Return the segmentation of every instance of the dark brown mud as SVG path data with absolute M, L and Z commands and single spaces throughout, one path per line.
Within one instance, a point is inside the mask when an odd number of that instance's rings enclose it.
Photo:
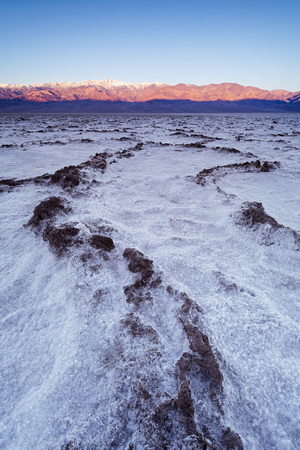
M 41 225 L 41 223 L 47 220 L 51 219 L 60 212 L 67 212 L 71 209 L 65 207 L 63 200 L 59 197 L 55 197 L 55 196 L 43 201 L 35 207 L 33 215 L 31 219 L 29 220 L 28 225 L 33 227 L 37 227 Z
M 52 175 L 50 179 L 50 183 L 57 184 L 59 184 L 62 188 L 63 189 L 71 189 L 79 185 L 82 179 L 82 176 L 79 170 L 76 166 L 71 165 L 58 170 Z
M 255 161 L 249 161 L 242 163 L 236 163 L 223 166 L 216 166 L 208 169 L 204 169 L 195 176 L 194 181 L 202 186 L 206 185 L 208 180 L 211 179 L 214 183 L 218 177 L 221 177 L 231 173 L 246 173 L 257 172 L 255 173 L 264 172 L 268 172 L 273 171 L 280 167 L 280 163 L 276 161 L 272 162 L 265 161 L 264 163 L 259 160 Z
M 98 235 L 92 235 L 92 236 L 89 240 L 90 245 L 94 248 L 98 250 L 104 250 L 108 252 L 109 252 L 116 247 L 115 246 L 113 240 L 109 237 Z
M 276 230 L 284 227 L 281 225 L 272 217 L 267 214 L 266 213 L 262 204 L 258 202 L 248 202 L 243 205 L 241 210 L 241 214 L 238 223 L 241 225 L 247 226 L 251 228 L 257 226 L 264 224 L 268 224 L 274 229 Z
M 126 248 L 123 254 L 124 258 L 129 260 L 128 268 L 131 272 L 140 274 L 140 281 L 142 285 L 147 285 L 150 279 L 154 273 L 153 266 L 153 261 L 148 259 L 144 257 L 143 253 L 142 253 L 137 250 L 133 248 Z
M 48 242 L 53 251 L 59 256 L 63 254 L 72 246 L 76 244 L 80 244 L 82 241 L 76 238 L 79 232 L 77 228 L 70 226 L 63 226 L 58 228 L 54 227 L 50 222 L 45 228 L 42 235 L 44 240 Z
M 240 211 L 235 215 L 235 223 L 240 226 L 256 233 L 261 244 L 269 246 L 274 244 L 286 246 L 289 243 L 296 251 L 300 251 L 300 233 L 290 228 L 278 223 L 275 218 L 272 217 L 266 213 L 262 203 L 258 202 L 246 202 L 242 204 Z

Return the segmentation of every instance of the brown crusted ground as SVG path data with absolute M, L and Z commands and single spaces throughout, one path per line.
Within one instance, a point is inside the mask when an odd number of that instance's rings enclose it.
M 89 241 L 91 246 L 99 250 L 104 250 L 109 252 L 113 249 L 116 248 L 112 239 L 108 237 L 99 235 L 92 235 L 92 236 Z
M 32 218 L 29 220 L 28 225 L 36 227 L 40 225 L 42 221 L 48 220 L 54 217 L 58 213 L 62 211 L 67 211 L 61 198 L 55 196 L 43 201 L 38 205 L 36 207 L 33 214 Z
M 148 259 L 144 257 L 143 253 L 140 252 L 135 249 L 131 248 L 126 248 L 123 254 L 123 258 L 129 259 L 128 269 L 134 273 L 140 273 L 141 277 L 141 281 L 143 284 L 147 284 L 154 273 L 153 266 L 153 261 Z
M 283 226 L 278 223 L 275 219 L 265 213 L 262 203 L 256 202 L 245 202 L 243 206 L 240 219 L 239 219 L 238 223 L 246 226 L 253 227 L 257 225 L 266 224 L 270 225 L 274 229 L 282 228 Z
M 11 179 L 1 179 L 0 181 L 0 185 L 3 185 L 13 187 L 17 186 L 19 184 L 17 180 Z
M 190 381 L 186 378 L 181 384 L 178 396 L 162 403 L 157 406 L 153 415 L 153 421 L 155 425 L 155 431 L 157 435 L 156 446 L 157 449 L 168 449 L 175 440 L 179 443 L 187 436 L 192 437 L 192 448 L 202 450 L 212 448 L 204 439 L 197 429 L 194 417 L 194 405 L 190 389 Z
M 107 165 L 106 159 L 109 155 L 105 152 L 101 153 L 97 153 L 90 159 L 78 165 L 77 168 L 81 169 L 87 167 L 91 167 L 95 169 L 103 170 L 104 171 L 106 169 Z
M 189 341 L 191 349 L 201 357 L 194 360 L 197 364 L 210 379 L 210 383 L 211 389 L 214 393 L 221 393 L 223 390 L 222 381 L 223 383 L 223 376 L 221 372 L 217 361 L 210 346 L 208 337 L 201 332 L 198 328 L 194 326 L 189 323 L 183 326 Z
M 195 180 L 197 184 L 204 185 L 206 184 L 206 179 L 207 177 L 216 175 L 220 172 L 223 176 L 224 175 L 233 171 L 231 170 L 243 173 L 252 172 L 266 172 L 273 171 L 280 167 L 280 163 L 276 161 L 272 162 L 265 161 L 262 164 L 260 160 L 254 161 L 249 161 L 242 163 L 236 163 L 223 166 L 219 166 L 213 167 L 209 169 L 204 169 L 196 175 L 196 179 Z
M 51 223 L 48 223 L 43 232 L 43 239 L 48 242 L 52 249 L 59 255 L 61 255 L 67 251 L 69 247 L 75 244 L 81 242 L 74 238 L 78 235 L 79 231 L 77 228 L 69 226 L 65 226 L 58 228 L 54 227 Z
M 180 309 L 180 316 L 183 321 L 188 318 L 188 316 L 192 310 L 194 310 L 199 313 L 202 314 L 205 312 L 203 310 L 195 301 L 191 300 L 185 292 L 180 292 L 180 297 L 183 303 L 182 302 L 182 306 Z M 167 290 L 169 293 L 173 291 L 172 287 L 168 285 Z
M 189 148 L 200 148 L 198 149 L 206 148 L 206 145 L 200 142 L 193 142 L 195 143 L 183 144 L 184 147 Z
M 230 148 L 217 146 L 217 147 L 214 148 L 214 149 L 219 151 L 222 152 L 234 154 L 242 154 L 242 152 L 234 148 Z
M 50 181 L 51 183 L 58 184 L 64 189 L 70 189 L 76 186 L 78 186 L 82 178 L 79 169 L 75 166 L 72 165 L 68 166 L 58 170 L 51 176 Z
M 225 443 L 226 450 L 243 450 L 243 444 L 241 439 L 239 435 L 231 430 L 230 428 L 227 428 L 224 433 L 224 445 Z
M 125 317 L 126 318 L 121 320 L 121 324 L 125 325 L 133 337 L 148 337 L 152 342 L 157 344 L 158 342 L 158 336 L 156 331 L 149 325 L 144 325 L 139 318 L 139 317 L 132 313 L 130 313 Z
M 140 276 L 134 283 L 128 286 L 124 286 L 123 289 L 126 296 L 126 300 L 128 303 L 132 303 L 136 306 L 145 301 L 151 301 L 152 297 L 151 292 L 147 289 L 155 289 L 160 285 L 162 281 L 160 276 L 153 277 L 154 273 L 153 266 L 153 261 L 146 258 L 142 255 L 144 254 L 133 248 L 126 248 L 123 254 L 125 259 L 129 260 L 128 268 L 131 272 L 140 274 Z

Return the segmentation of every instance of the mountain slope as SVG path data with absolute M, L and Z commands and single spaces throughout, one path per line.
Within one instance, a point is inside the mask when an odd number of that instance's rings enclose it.
M 249 86 L 246 87 L 235 83 L 212 84 L 204 86 L 200 86 L 180 83 L 174 86 L 160 83 L 145 83 L 137 84 L 120 82 L 113 80 L 104 80 L 100 81 L 84 81 L 80 83 L 53 83 L 29 85 L 18 85 L 0 84 L 0 99 L 16 99 L 39 102 L 58 101 L 92 100 L 97 101 L 114 101 L 143 102 L 155 99 L 177 100 L 210 101 L 222 100 L 227 101 L 235 101 L 249 99 L 289 101 L 288 99 L 300 93 L 293 93 L 283 90 L 277 90 L 269 91 Z
M 80 83 L 67 82 L 61 83 L 52 83 L 28 85 L 20 85 L 0 84 L 0 110 L 24 111 L 24 103 L 26 111 L 36 110 L 35 105 L 39 105 L 37 111 L 45 110 L 41 104 L 46 104 L 46 110 L 59 111 L 63 108 L 67 112 L 78 108 L 85 111 L 103 110 L 100 103 L 105 102 L 104 110 L 118 112 L 127 110 L 130 104 L 139 105 L 138 110 L 146 112 L 202 112 L 209 111 L 213 112 L 224 111 L 269 111 L 290 108 L 294 111 L 299 109 L 299 101 L 300 91 L 294 93 L 284 90 L 276 90 L 270 91 L 248 86 L 244 86 L 234 83 L 211 84 L 203 86 L 181 83 L 174 86 L 156 82 L 135 84 L 108 79 L 99 81 L 84 81 Z M 146 102 L 153 101 L 181 102 L 177 104 L 158 105 L 142 105 Z M 213 102 L 227 102 L 223 106 L 214 104 Z M 180 103 L 184 101 L 195 102 L 195 105 Z M 89 106 L 81 102 L 92 102 L 97 103 Z M 56 107 L 60 103 L 64 103 L 63 107 Z M 114 107 L 109 104 L 119 102 Z M 204 105 L 203 102 L 210 102 L 210 105 Z M 234 108 L 230 103 L 235 102 Z M 125 105 L 120 105 L 121 101 Z

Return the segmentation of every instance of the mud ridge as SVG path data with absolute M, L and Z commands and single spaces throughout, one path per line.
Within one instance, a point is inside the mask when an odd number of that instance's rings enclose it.
M 24 179 L 17 180 L 13 179 L 4 179 L 0 180 L 0 192 L 6 191 L 7 189 L 16 187 L 31 182 L 38 183 L 47 183 L 59 185 L 63 190 L 70 191 L 82 182 L 84 178 L 81 170 L 85 168 L 90 168 L 103 171 L 101 172 L 103 173 L 107 166 L 107 160 L 111 155 L 105 152 L 103 153 L 97 153 L 88 160 L 75 166 L 75 165 L 66 166 L 58 170 L 53 174 L 44 174 L 40 176 Z
M 240 217 L 237 223 L 251 228 L 259 226 L 263 224 L 267 224 L 271 226 L 275 230 L 279 229 L 284 227 L 281 225 L 272 217 L 266 214 L 262 203 L 256 202 L 247 202 L 242 205 Z
M 58 170 L 52 175 L 50 179 L 50 183 L 55 184 L 59 184 L 62 188 L 63 189 L 71 189 L 75 187 L 76 186 L 78 186 L 82 179 L 82 177 L 79 170 L 76 166 L 71 165 Z
M 137 307 L 147 301 L 154 302 L 156 293 L 155 288 L 160 287 L 160 293 L 165 292 L 176 302 L 180 302 L 178 313 L 178 325 L 182 327 L 188 339 L 190 352 L 184 352 L 174 367 L 174 373 L 179 386 L 178 394 L 169 399 L 148 405 L 149 410 L 143 420 L 145 433 L 149 443 L 149 448 L 172 448 L 173 442 L 179 442 L 183 449 L 244 449 L 240 436 L 229 429 L 221 426 L 217 415 L 225 416 L 221 401 L 223 393 L 223 377 L 218 363 L 207 336 L 200 329 L 204 311 L 197 303 L 189 298 L 186 293 L 179 292 L 171 286 L 164 287 L 160 276 L 155 273 L 153 266 L 153 261 L 145 257 L 143 253 L 133 248 L 126 248 L 123 255 L 128 262 L 129 271 L 138 275 L 137 280 L 132 285 L 123 287 L 127 302 L 133 304 Z M 159 343 L 155 329 L 147 325 L 143 325 L 137 313 L 129 313 L 121 322 L 126 327 L 133 338 L 144 338 L 151 339 L 155 345 Z M 213 422 L 205 414 L 199 418 L 196 414 L 192 388 L 192 378 L 194 389 L 198 384 L 201 390 L 206 391 L 216 411 L 216 416 Z M 147 390 L 147 399 L 152 398 Z
M 256 160 L 257 161 L 249 161 L 242 163 L 236 163 L 223 166 L 216 166 L 208 169 L 204 169 L 196 175 L 193 179 L 196 183 L 205 186 L 210 179 L 215 183 L 218 178 L 227 175 L 231 173 L 248 173 L 257 172 L 255 173 L 264 172 L 268 172 L 273 171 L 280 167 L 280 163 L 276 161 L 272 162 Z
M 70 208 L 65 206 L 64 201 L 59 197 L 52 196 L 48 199 L 41 202 L 35 208 L 32 216 L 27 225 L 34 227 L 38 227 L 45 221 L 53 218 L 60 212 L 66 213 L 70 211 Z
M 188 148 L 196 148 L 201 149 L 206 148 L 206 145 L 200 142 L 193 142 L 195 143 L 183 144 L 183 147 Z
M 260 236 L 261 243 L 268 246 L 276 243 L 279 245 L 287 245 L 289 240 L 296 250 L 300 250 L 300 233 L 290 228 L 278 223 L 275 219 L 266 213 L 262 203 L 258 202 L 246 202 L 242 204 L 240 211 L 235 215 L 235 222 L 237 225 L 256 232 L 261 231 Z
M 238 154 L 242 155 L 243 153 L 241 151 L 234 148 L 220 147 L 218 146 L 213 149 L 216 150 L 220 152 L 222 152 L 234 154 Z
M 46 174 L 44 174 L 44 175 L 33 178 L 23 179 L 15 180 L 17 179 L 1 179 L 0 182 L 0 193 L 10 191 L 10 188 L 14 188 L 25 184 L 33 182 L 36 183 L 40 183 L 46 180 L 50 180 L 50 175 Z
M 191 137 L 195 138 L 199 138 L 204 140 L 203 143 L 206 143 L 218 140 L 222 140 L 222 138 L 217 137 L 213 137 L 201 134 L 193 133 L 192 132 Z
M 84 251 L 80 257 L 83 263 L 93 259 L 92 249 L 97 251 L 98 256 L 102 254 L 104 259 L 108 259 L 106 254 L 114 249 L 115 245 L 113 241 L 110 237 L 94 233 L 90 235 L 84 233 L 78 228 L 69 223 L 65 223 L 58 226 L 54 223 L 57 217 L 60 213 L 66 214 L 70 212 L 71 208 L 65 205 L 65 201 L 59 197 L 51 197 L 43 201 L 35 207 L 33 215 L 26 225 L 30 227 L 37 232 L 42 234 L 43 240 L 47 242 L 54 253 L 59 256 L 65 255 L 72 246 L 82 246 Z M 111 228 L 103 226 L 98 227 L 100 231 L 111 232 Z
M 124 258 L 129 261 L 128 268 L 130 272 L 138 274 L 138 277 L 134 283 L 128 286 L 124 286 L 123 289 L 126 296 L 126 300 L 128 303 L 132 303 L 136 306 L 138 306 L 143 302 L 148 301 L 152 302 L 152 295 L 150 289 L 154 289 L 161 284 L 161 279 L 159 275 L 153 277 L 154 273 L 153 265 L 153 261 L 146 258 L 142 255 L 144 254 L 133 248 L 126 248 L 123 254 Z
M 188 379 L 185 379 L 181 384 L 177 397 L 168 400 L 158 405 L 155 410 L 152 417 L 153 422 L 152 439 L 155 437 L 156 448 L 167 449 L 176 442 L 181 443 L 185 442 L 187 445 L 181 448 L 198 449 L 213 449 L 209 440 L 205 438 L 203 434 L 198 432 L 194 417 L 195 410 L 190 388 L 190 383 Z
M 158 344 L 158 335 L 156 331 L 149 325 L 144 325 L 141 321 L 139 317 L 133 313 L 129 313 L 125 318 L 120 321 L 120 323 L 126 327 L 130 333 L 134 338 L 140 337 L 145 337 L 151 340 L 154 344 Z
M 48 223 L 44 230 L 42 234 L 44 240 L 48 242 L 53 251 L 59 256 L 65 253 L 71 246 L 78 245 L 82 243 L 81 239 L 77 238 L 80 229 L 71 226 L 65 225 L 61 227 L 57 228 L 50 223 Z

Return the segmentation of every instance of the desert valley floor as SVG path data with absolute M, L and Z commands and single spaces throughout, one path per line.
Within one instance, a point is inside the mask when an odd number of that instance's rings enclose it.
M 300 446 L 299 409 L 300 367 L 299 361 L 300 223 L 300 114 L 154 115 L 98 114 L 0 114 L 0 274 L 1 330 L 0 335 L 1 386 L 0 391 L 0 448 L 13 450 L 100 449 L 260 449 L 297 450 Z

